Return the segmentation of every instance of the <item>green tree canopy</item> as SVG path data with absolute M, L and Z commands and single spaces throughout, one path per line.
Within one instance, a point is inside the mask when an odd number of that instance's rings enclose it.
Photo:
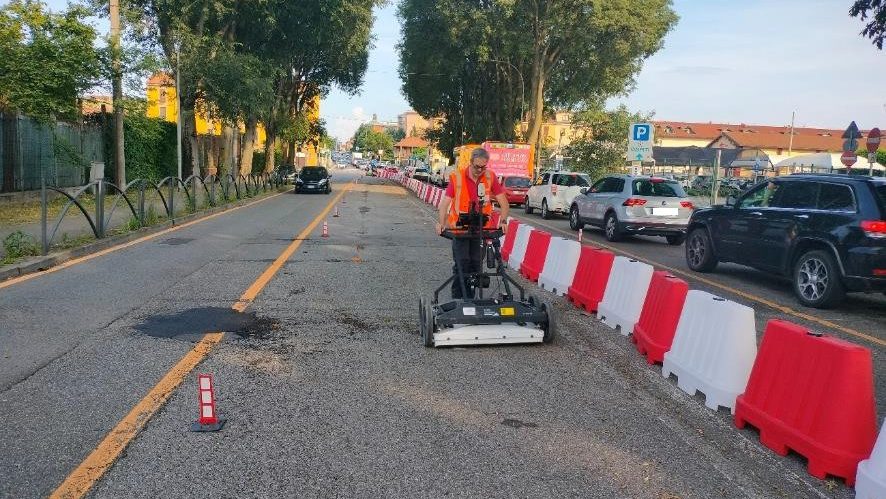
M 631 123 L 648 121 L 652 119 L 652 114 L 631 112 L 623 105 L 613 110 L 607 110 L 598 102 L 574 114 L 572 122 L 579 135 L 566 149 L 566 155 L 572 158 L 571 164 L 572 170 L 586 172 L 594 179 L 601 177 L 624 166 L 627 149 L 627 141 L 628 131 Z
M 77 114 L 77 97 L 97 82 L 101 73 L 99 51 L 94 47 L 96 31 L 83 20 L 90 14 L 81 6 L 71 5 L 62 13 L 49 13 L 44 3 L 34 0 L 13 0 L 0 10 L 0 94 L 0 109 L 19 111 L 40 120 L 47 121 L 59 118 L 71 118 Z
M 886 2 L 879 0 L 858 0 L 853 3 L 849 13 L 853 17 L 858 17 L 867 23 L 861 33 L 862 35 L 871 39 L 874 45 L 882 50 L 886 36 Z

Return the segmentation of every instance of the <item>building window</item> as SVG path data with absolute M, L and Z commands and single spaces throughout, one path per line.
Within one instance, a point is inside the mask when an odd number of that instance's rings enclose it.
M 159 91 L 159 104 L 162 106 L 166 105 L 167 101 L 167 94 L 166 89 L 162 88 Z
M 159 106 L 159 118 L 163 120 L 166 120 L 167 116 L 167 109 L 165 106 L 161 106 L 160 108 Z
M 778 148 L 777 151 L 777 155 L 781 155 L 783 154 L 783 150 L 782 148 Z

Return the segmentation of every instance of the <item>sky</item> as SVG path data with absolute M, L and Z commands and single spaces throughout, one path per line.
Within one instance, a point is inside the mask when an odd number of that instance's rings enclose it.
M 859 35 L 864 23 L 847 15 L 852 0 L 675 0 L 673 6 L 681 20 L 665 38 L 663 48 L 646 61 L 630 95 L 609 100 L 612 106 L 623 103 L 634 111 L 653 112 L 658 120 L 790 125 L 792 112 L 796 112 L 796 125 L 843 129 L 854 119 L 861 128 L 886 127 L 886 51 L 878 51 L 869 40 Z M 333 89 L 321 105 L 321 113 L 331 134 L 342 140 L 349 139 L 361 122 L 370 120 L 375 113 L 381 121 L 395 121 L 398 114 L 410 109 L 397 74 L 398 58 L 396 48 L 400 35 L 395 2 L 377 10 L 373 31 L 375 40 L 361 94 L 352 97 Z
M 864 23 L 848 16 L 851 0 L 674 0 L 673 7 L 681 19 L 664 40 L 663 48 L 646 61 L 630 94 L 609 100 L 610 107 L 624 102 L 632 111 L 653 112 L 657 120 L 740 123 L 766 125 L 789 125 L 794 111 L 797 125 L 841 129 L 854 119 L 861 128 L 886 127 L 886 51 L 878 51 L 869 40 L 859 35 Z M 343 141 L 351 137 L 360 123 L 370 121 L 375 114 L 380 121 L 396 121 L 397 116 L 410 108 L 397 74 L 400 31 L 396 10 L 397 0 L 392 0 L 376 11 L 368 68 L 360 93 L 353 97 L 333 88 L 320 106 L 330 134 Z M 62 9 L 68 0 L 47 0 L 52 9 Z M 101 32 L 107 32 L 106 19 L 95 23 Z

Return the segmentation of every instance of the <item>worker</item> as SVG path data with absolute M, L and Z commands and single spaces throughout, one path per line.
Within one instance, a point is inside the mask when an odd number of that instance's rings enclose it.
M 489 153 L 479 146 L 472 151 L 469 165 L 463 170 L 457 169 L 450 174 L 449 183 L 439 206 L 438 219 L 436 226 L 436 233 L 441 235 L 444 230 L 456 227 L 460 215 L 469 213 L 472 206 L 479 212 L 478 202 L 479 198 L 478 191 L 480 184 L 484 187 L 483 192 L 485 197 L 482 211 L 484 215 L 491 217 L 492 207 L 490 196 L 494 197 L 501 209 L 498 226 L 506 232 L 509 206 L 505 190 L 495 175 L 487 169 Z M 453 299 L 468 299 L 473 297 L 473 289 L 466 280 L 469 274 L 482 271 L 484 256 L 483 240 L 479 239 L 457 239 L 452 239 L 452 247 L 454 264 L 453 269 L 454 278 L 451 289 Z M 469 296 L 463 297 L 461 285 L 458 281 L 457 263 L 461 265 L 463 274 L 466 278 L 465 287 Z

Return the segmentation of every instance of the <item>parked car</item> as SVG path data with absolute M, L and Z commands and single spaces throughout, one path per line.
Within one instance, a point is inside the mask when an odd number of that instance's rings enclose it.
M 447 186 L 448 182 L 448 176 L 444 174 L 444 168 L 439 168 L 431 172 L 429 180 L 431 184 L 435 185 L 442 188 Z
M 570 227 L 574 230 L 582 229 L 586 224 L 602 227 L 607 241 L 617 241 L 627 234 L 662 236 L 672 245 L 679 245 L 684 241 L 688 223 L 694 207 L 678 181 L 655 177 L 622 175 L 613 175 L 598 180 L 592 187 L 583 189 L 570 206 Z
M 736 200 L 730 199 L 725 206 L 717 206 L 696 211 L 690 221 L 685 253 L 687 264 L 693 271 L 710 272 L 721 262 L 733 262 L 790 278 L 795 296 L 805 306 L 821 308 L 837 305 L 844 297 L 846 291 L 886 292 L 886 179 L 856 175 L 822 174 L 803 174 L 777 177 L 756 186 Z
M 294 166 L 288 165 L 284 165 L 276 168 L 272 174 L 273 177 L 279 182 L 286 184 L 290 184 L 294 183 L 297 173 Z
M 590 179 L 586 174 L 560 171 L 551 171 L 541 173 L 527 191 L 527 198 L 524 205 L 524 209 L 527 214 L 531 214 L 536 208 L 540 210 L 542 218 L 548 219 L 555 213 L 564 214 L 568 213 L 573 199 L 580 194 L 580 189 L 590 187 Z
M 427 168 L 421 167 L 423 168 L 416 168 L 413 172 L 411 178 L 424 182 L 428 182 L 430 177 L 430 173 Z
M 300 170 L 295 181 L 296 188 L 296 192 L 322 192 L 328 195 L 331 191 L 331 177 L 326 168 L 314 166 L 309 167 L 305 166 Z
M 528 191 L 531 184 L 531 180 L 528 176 L 507 175 L 505 176 L 500 176 L 499 180 L 504 188 L 509 204 L 518 206 L 525 203 Z

